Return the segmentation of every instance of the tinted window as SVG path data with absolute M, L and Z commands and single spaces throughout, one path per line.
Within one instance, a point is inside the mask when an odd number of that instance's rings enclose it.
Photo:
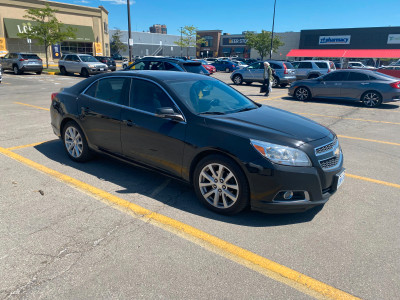
M 328 64 L 324 62 L 316 62 L 315 64 L 319 67 L 317 68 L 324 69 L 328 69 Z
M 364 81 L 369 80 L 369 76 L 367 74 L 355 72 L 350 72 L 349 76 L 347 80 L 350 81 Z
M 208 71 L 200 64 L 185 64 L 183 65 L 187 72 L 202 74 L 208 74 Z
M 164 70 L 164 66 L 163 62 L 156 61 L 152 61 L 150 62 L 149 63 L 149 70 Z
M 130 69 L 135 70 L 143 70 L 147 69 L 146 67 L 146 63 L 144 62 L 139 62 L 135 64 L 130 67 Z
M 155 84 L 151 82 L 144 80 L 132 79 L 132 84 L 130 96 L 130 106 L 134 108 L 152 113 L 156 113 L 156 108 L 166 107 L 170 107 L 177 111 L 174 104 L 170 99 L 168 95 L 159 87 Z
M 129 78 L 115 77 L 110 78 L 102 79 L 96 83 L 89 88 L 85 93 L 87 95 L 106 101 L 118 104 L 124 104 L 126 97 L 128 93 L 130 80 Z
M 165 70 L 174 71 L 182 71 L 176 67 L 172 64 L 168 62 L 164 62 L 164 66 Z
M 70 59 L 71 61 L 80 62 L 80 61 L 77 55 L 70 55 Z
M 300 62 L 297 68 L 300 69 L 312 69 L 312 63 L 310 62 Z
M 276 69 L 281 69 L 283 68 L 279 65 L 275 63 L 270 63 L 271 68 Z
M 287 69 L 294 69 L 294 67 L 290 62 L 286 62 L 282 64 L 286 65 Z
M 41 59 L 35 54 L 21 54 L 21 57 L 24 59 Z
M 346 79 L 348 72 L 333 72 L 329 74 L 324 76 L 323 79 L 325 81 L 341 81 L 346 80 Z
M 65 57 L 65 61 L 72 61 L 71 56 L 72 55 L 68 55 Z
M 97 59 L 90 55 L 83 55 L 85 56 L 80 56 L 80 59 L 84 62 L 98 62 Z

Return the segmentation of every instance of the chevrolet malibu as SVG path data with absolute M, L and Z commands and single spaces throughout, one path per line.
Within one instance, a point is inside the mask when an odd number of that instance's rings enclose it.
M 92 77 L 52 95 L 51 108 L 51 123 L 54 133 L 62 139 L 67 154 L 73 161 L 82 162 L 89 160 L 94 152 L 99 152 L 124 161 L 162 173 L 193 185 L 197 197 L 208 208 L 221 214 L 235 214 L 248 207 L 254 210 L 270 213 L 302 212 L 313 207 L 325 204 L 344 181 L 343 156 L 336 135 L 325 127 L 303 117 L 281 110 L 256 103 L 219 80 L 201 75 L 184 72 L 144 71 L 124 71 Z

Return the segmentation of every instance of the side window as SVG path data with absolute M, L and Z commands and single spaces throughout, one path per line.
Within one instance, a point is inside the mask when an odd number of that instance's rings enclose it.
M 130 69 L 135 70 L 145 70 L 146 64 L 145 62 L 139 62 L 135 64 L 133 64 L 130 68 Z
M 279 65 L 274 63 L 270 63 L 271 68 L 276 69 L 274 70 L 281 69 L 283 68 Z
M 319 67 L 317 68 L 324 69 L 328 69 L 328 67 L 327 63 L 321 62 L 316 62 L 315 64 Z
M 10 54 L 9 53 L 5 55 L 4 58 L 5 59 L 6 59 L 10 58 Z
M 312 63 L 310 62 L 300 62 L 298 66 L 298 69 L 312 69 Z
M 79 62 L 80 61 L 77 55 L 70 55 L 70 60 L 75 62 Z
M 350 72 L 349 74 L 348 81 L 365 81 L 369 80 L 369 76 L 367 74 L 355 72 Z
M 71 61 L 71 55 L 68 55 L 65 57 L 65 61 Z
M 164 66 L 165 70 L 172 71 L 182 71 L 176 67 L 172 64 L 168 62 L 164 62 Z
M 96 83 L 91 86 L 85 93 L 87 95 L 99 99 L 117 104 L 124 105 L 126 102 L 129 90 L 130 82 L 130 78 L 116 77 L 111 77 L 109 78 L 101 79 Z
M 326 81 L 342 81 L 346 80 L 348 72 L 339 72 L 335 71 L 337 72 L 333 72 L 323 77 L 323 80 Z
M 163 62 L 155 61 L 153 61 L 149 63 L 149 70 L 164 70 L 164 67 Z
M 163 90 L 153 83 L 145 80 L 132 79 L 132 83 L 130 97 L 130 106 L 133 108 L 152 113 L 156 113 L 157 108 L 167 107 L 171 107 L 176 111 L 175 105 L 173 103 L 166 93 Z

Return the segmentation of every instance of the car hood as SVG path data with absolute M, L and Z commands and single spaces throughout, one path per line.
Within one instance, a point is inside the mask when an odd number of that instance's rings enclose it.
M 263 105 L 260 108 L 244 112 L 235 113 L 224 115 L 207 116 L 206 123 L 210 126 L 214 126 L 218 129 L 231 132 L 249 138 L 297 147 L 303 144 L 330 136 L 334 139 L 334 133 L 327 128 L 311 120 L 295 114 L 282 110 Z

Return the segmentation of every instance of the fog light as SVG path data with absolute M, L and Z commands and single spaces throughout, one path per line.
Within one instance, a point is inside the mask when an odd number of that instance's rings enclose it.
M 286 191 L 283 196 L 284 199 L 286 200 L 290 200 L 293 196 L 293 192 L 291 191 Z

